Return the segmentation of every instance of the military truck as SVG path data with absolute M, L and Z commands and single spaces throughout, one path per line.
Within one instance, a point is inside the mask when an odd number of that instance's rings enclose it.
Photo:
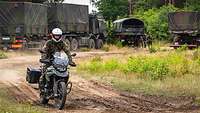
M 114 35 L 117 40 L 121 41 L 123 45 L 130 45 L 138 47 L 140 46 L 141 47 L 145 47 L 146 45 L 147 38 L 144 31 L 145 27 L 144 29 L 144 22 L 138 19 L 134 18 L 122 18 L 124 19 L 120 19 L 113 22 L 114 26 Z
M 1 0 L 0 5 L 0 36 L 1 48 L 7 49 L 8 48 L 18 49 L 19 48 L 24 48 L 29 45 L 27 44 L 32 42 L 36 43 L 40 43 L 41 39 L 46 36 L 48 32 L 47 19 L 47 6 L 46 6 L 42 4 L 26 2 L 2 2 Z
M 106 37 L 106 32 L 104 19 L 100 18 L 99 19 L 97 15 L 89 15 L 88 6 L 84 5 L 79 5 L 63 3 L 48 3 L 48 29 L 50 33 L 53 28 L 57 27 L 61 28 L 63 31 L 65 42 L 69 44 L 71 48 L 71 50 L 77 50 L 79 47 L 86 46 L 90 48 L 96 48 L 98 49 L 102 47 Z
M 69 44 L 72 50 L 77 50 L 79 47 L 86 46 L 90 48 L 96 48 L 98 49 L 102 47 L 105 41 L 106 37 L 106 29 L 105 23 L 103 18 L 100 18 L 96 15 L 89 15 L 88 10 L 88 6 L 84 5 L 78 5 L 63 3 L 45 3 L 43 4 L 27 2 L 0 2 L 0 36 L 1 48 L 10 48 L 14 49 L 25 48 L 32 48 L 41 46 L 43 42 L 47 39 L 53 28 L 60 27 L 63 31 L 64 41 Z
M 176 48 L 183 46 L 183 45 L 188 47 L 191 48 L 195 48 L 199 46 L 200 44 L 200 12 L 172 12 L 168 14 L 169 30 L 170 33 L 173 38 L 173 45 L 170 46 Z

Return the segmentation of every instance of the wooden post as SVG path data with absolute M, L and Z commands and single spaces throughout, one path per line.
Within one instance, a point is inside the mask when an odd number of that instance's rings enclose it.
M 132 12 L 132 0 L 128 0 L 129 4 L 129 16 L 131 16 Z

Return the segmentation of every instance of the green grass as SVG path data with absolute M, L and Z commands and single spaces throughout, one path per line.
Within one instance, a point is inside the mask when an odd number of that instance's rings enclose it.
M 10 95 L 9 94 L 9 93 L 6 88 L 1 88 L 0 93 L 0 113 L 45 113 L 45 111 L 40 108 L 33 105 L 27 103 L 26 105 L 24 102 L 24 104 L 16 102 L 16 100 Z
M 4 59 L 8 57 L 7 56 L 5 52 L 1 51 L 0 52 L 0 59 Z
M 200 50 L 190 51 L 179 50 L 177 51 L 169 52 L 146 55 L 135 56 L 131 55 L 124 56 L 123 58 L 115 57 L 108 59 L 104 59 L 100 57 L 95 57 L 89 61 L 80 63 L 77 71 L 81 73 L 84 72 L 87 74 L 89 73 L 88 77 L 97 78 L 101 81 L 108 82 L 115 86 L 115 87 L 123 90 L 132 91 L 136 91 L 153 94 L 157 94 L 180 95 L 194 95 L 199 96 L 200 94 L 200 65 Z

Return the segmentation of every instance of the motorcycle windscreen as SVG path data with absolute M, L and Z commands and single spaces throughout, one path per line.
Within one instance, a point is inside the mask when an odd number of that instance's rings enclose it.
M 54 58 L 53 65 L 57 70 L 61 72 L 65 71 L 69 63 L 69 60 L 67 56 L 66 55 L 59 52 L 57 52 L 54 54 Z

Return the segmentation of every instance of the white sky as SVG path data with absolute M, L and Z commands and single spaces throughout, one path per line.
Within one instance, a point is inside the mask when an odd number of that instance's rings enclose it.
M 96 10 L 96 8 L 90 4 L 90 0 L 65 0 L 64 3 L 68 3 L 77 4 L 89 5 L 89 11 L 91 14 L 92 10 Z

